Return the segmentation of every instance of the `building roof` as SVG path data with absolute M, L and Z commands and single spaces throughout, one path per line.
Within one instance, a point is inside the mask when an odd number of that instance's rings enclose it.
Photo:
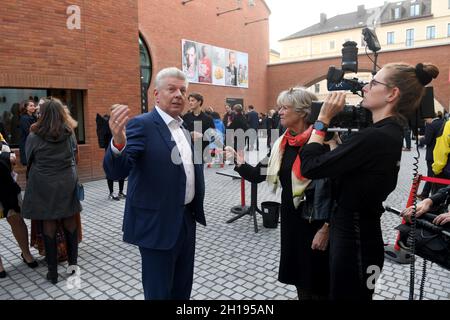
M 359 28 L 363 28 L 367 26 L 373 26 L 375 19 L 379 19 L 376 22 L 383 24 L 415 19 L 431 15 L 431 0 L 418 0 L 414 1 L 408 0 L 408 1 L 389 3 L 386 2 L 383 6 L 370 9 L 365 9 L 364 5 L 358 6 L 357 11 L 349 13 L 338 15 L 328 19 L 325 14 L 320 14 L 320 22 L 293 34 L 280 40 L 280 41 L 284 41 L 311 36 Z M 412 17 L 410 15 L 410 6 L 413 4 L 420 4 L 420 15 Z M 394 19 L 394 12 L 395 8 L 399 8 L 401 13 L 400 18 Z
M 265 6 L 269 13 L 270 16 L 271 12 L 271 11 L 265 0 L 261 0 L 262 2 Z
M 273 49 L 270 49 L 270 52 L 271 54 L 280 55 L 280 52 L 277 51 Z

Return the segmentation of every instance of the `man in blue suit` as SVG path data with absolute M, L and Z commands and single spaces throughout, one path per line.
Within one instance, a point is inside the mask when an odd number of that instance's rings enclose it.
M 129 120 L 129 108 L 124 105 L 117 107 L 111 114 L 109 122 L 113 138 L 104 158 L 104 168 L 108 178 L 116 180 L 128 177 L 128 188 L 123 223 L 124 241 L 139 246 L 142 260 L 142 277 L 145 299 L 169 299 L 186 300 L 190 298 L 193 280 L 196 222 L 206 225 L 203 206 L 205 188 L 201 155 L 195 155 L 192 148 L 192 143 L 189 133 L 182 126 L 181 115 L 187 99 L 186 94 L 188 84 L 185 74 L 177 68 L 167 68 L 160 71 L 156 77 L 154 95 L 157 104 L 152 112 L 140 115 Z

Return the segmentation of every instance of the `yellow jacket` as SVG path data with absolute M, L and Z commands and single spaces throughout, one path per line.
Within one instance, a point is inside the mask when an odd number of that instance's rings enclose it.
M 447 165 L 450 169 L 450 163 L 448 165 L 448 160 L 448 156 L 450 152 L 450 120 L 445 123 L 445 125 L 442 134 L 436 138 L 436 144 L 433 150 L 433 155 L 434 161 L 432 165 L 432 169 L 435 175 L 441 174 L 444 169 Z

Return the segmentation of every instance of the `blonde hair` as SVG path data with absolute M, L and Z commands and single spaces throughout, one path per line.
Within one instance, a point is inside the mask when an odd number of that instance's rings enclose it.
M 189 83 L 184 72 L 179 69 L 175 67 L 171 67 L 163 69 L 157 73 L 155 80 L 155 88 L 159 90 L 161 89 L 162 84 L 163 80 L 167 79 L 168 78 L 175 78 L 181 80 L 185 82 L 186 89 L 187 88 Z
M 306 117 L 310 115 L 311 111 L 311 106 L 312 102 L 318 100 L 316 95 L 308 91 L 303 87 L 293 87 L 280 93 L 277 99 L 278 106 L 285 105 L 293 106 L 294 111 L 305 116 Z

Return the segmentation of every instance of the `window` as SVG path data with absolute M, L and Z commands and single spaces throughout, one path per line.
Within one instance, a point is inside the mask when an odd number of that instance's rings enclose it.
M 448 25 L 448 29 L 447 36 L 450 37 L 450 22 Z M 449 1 L 450 1 L 450 0 L 449 0 Z
M 83 91 L 79 90 L 59 89 L 26 89 L 0 88 L 0 129 L 4 137 L 11 146 L 17 147 L 19 143 L 20 137 L 19 123 L 20 119 L 20 110 L 26 100 L 33 100 L 37 106 L 40 99 L 50 96 L 60 99 L 63 103 L 67 105 L 72 117 L 78 122 L 78 126 L 75 130 L 75 134 L 79 143 L 85 143 L 83 96 Z
M 320 83 L 318 83 L 314 85 L 314 90 L 317 95 L 320 91 Z
M 335 48 L 335 41 L 330 41 L 329 46 L 330 50 L 334 50 Z
M 415 16 L 419 16 L 420 14 L 420 5 L 418 4 L 413 4 L 412 6 L 411 4 L 410 11 L 410 15 L 411 17 Z
M 428 26 L 426 32 L 426 38 L 427 40 L 434 39 L 435 39 L 436 35 L 436 30 L 435 26 Z
M 412 47 L 414 44 L 414 29 L 407 29 L 406 32 L 406 46 L 408 47 Z
M 448 0 L 448 7 L 450 10 L 450 0 Z
M 144 41 L 140 35 L 139 39 L 140 55 L 140 64 L 141 100 L 141 109 L 142 113 L 148 112 L 148 90 L 150 83 L 152 72 L 152 63 L 148 48 Z
M 387 35 L 387 43 L 388 45 L 393 44 L 394 44 L 395 41 L 394 36 L 394 32 L 388 32 Z
M 394 19 L 400 19 L 401 17 L 401 8 L 399 7 L 395 8 L 394 7 L 393 14 Z

